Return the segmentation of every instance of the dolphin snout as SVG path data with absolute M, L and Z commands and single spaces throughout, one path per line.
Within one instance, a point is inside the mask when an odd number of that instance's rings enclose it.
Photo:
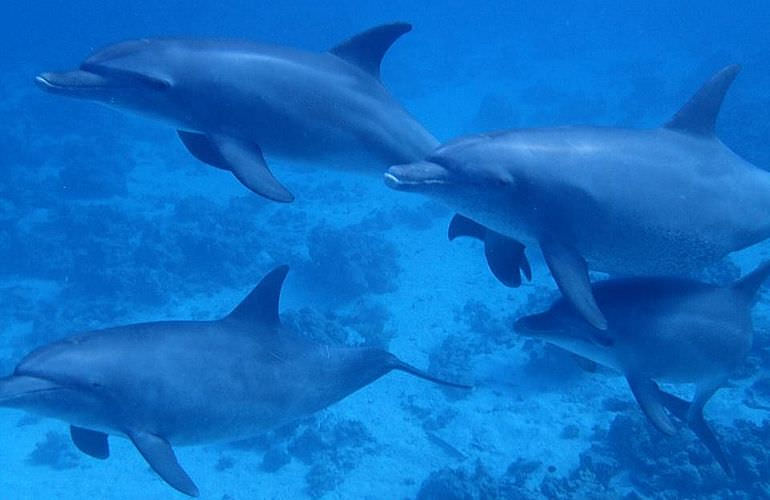
M 393 166 L 391 166 L 384 175 L 384 179 L 387 186 L 393 189 L 405 191 L 414 190 L 433 185 L 441 185 L 449 183 L 449 172 L 443 167 L 437 164 L 426 161 L 422 161 L 413 163 Z
M 47 380 L 35 377 L 22 375 L 13 375 L 0 379 L 0 407 L 18 407 L 25 399 L 44 392 L 53 391 L 62 388 L 57 384 Z
M 79 70 L 64 72 L 57 73 L 55 72 L 45 72 L 40 74 L 35 77 L 35 81 L 38 86 L 46 91 L 58 94 L 75 95 L 92 90 L 100 89 L 108 86 L 108 81 L 102 76 L 87 71 Z
M 514 328 L 517 332 L 522 334 L 526 334 L 530 333 L 533 329 L 531 317 L 527 316 L 518 319 L 514 323 Z
M 538 314 L 526 316 L 520 318 L 514 322 L 514 328 L 519 334 L 538 337 L 544 337 L 554 330 L 554 322 L 550 315 L 544 313 L 542 314 Z

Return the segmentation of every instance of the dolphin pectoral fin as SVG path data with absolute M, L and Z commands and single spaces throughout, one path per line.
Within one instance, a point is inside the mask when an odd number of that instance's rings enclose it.
M 691 416 L 687 423 L 690 428 L 698 437 L 711 453 L 722 468 L 727 476 L 734 477 L 734 471 L 723 450 L 716 436 L 703 417 L 702 411 L 698 411 L 697 414 Z
M 448 239 L 451 241 L 459 237 L 469 237 L 483 241 L 484 241 L 487 230 L 486 227 L 460 214 L 455 214 L 450 223 L 448 229 Z
M 713 431 L 705 420 L 703 414 L 703 409 L 705 405 L 713 395 L 723 384 L 723 380 L 719 379 L 702 383 L 697 386 L 695 396 L 687 412 L 687 423 L 691 430 L 696 434 L 711 453 L 727 475 L 732 478 L 734 474 L 733 469 Z
M 209 165 L 225 170 L 230 170 L 224 159 L 216 148 L 213 146 L 211 141 L 207 135 L 179 130 L 177 132 L 180 139 L 191 154 L 199 160 Z
M 531 282 L 531 267 L 525 253 L 525 246 L 519 242 L 494 231 L 460 214 L 456 214 L 450 223 L 448 231 L 448 237 L 450 242 L 459 237 L 469 237 L 483 241 L 485 246 L 485 256 L 489 267 L 495 277 L 506 286 L 513 288 L 519 287 L 522 282 L 522 274 Z
M 643 411 L 656 428 L 665 434 L 672 435 L 677 431 L 666 412 L 660 395 L 661 391 L 655 382 L 647 378 L 628 376 L 627 381 L 635 398 Z
M 525 246 L 519 242 L 487 228 L 485 240 L 485 255 L 489 268 L 498 280 L 508 287 L 516 288 L 520 286 L 522 282 L 522 274 L 526 277 L 528 281 L 531 281 L 531 267 L 525 253 Z
M 227 166 L 242 184 L 257 194 L 274 201 L 286 203 L 294 201 L 294 196 L 274 178 L 265 161 L 259 146 L 242 142 L 234 139 L 221 137 L 214 140 L 214 141 Z
M 594 361 L 584 357 L 577 354 L 571 353 L 573 358 L 578 366 L 583 370 L 589 373 L 595 373 L 598 369 L 599 365 Z
M 142 432 L 129 432 L 127 435 L 154 471 L 168 484 L 184 494 L 194 497 L 199 495 L 198 488 L 179 464 L 172 448 L 166 440 L 153 434 Z
M 407 23 L 393 23 L 374 27 L 357 35 L 329 50 L 329 52 L 364 70 L 376 78 L 380 78 L 380 66 L 384 55 L 392 44 L 402 35 L 410 31 L 413 27 Z
M 659 389 L 658 388 L 660 398 L 664 406 L 677 418 L 682 421 L 687 423 L 689 427 L 696 435 L 711 453 L 727 475 L 730 477 L 734 477 L 734 471 L 715 435 L 703 417 L 703 406 L 696 407 L 694 401 L 692 404 L 683 399 Z M 712 391 L 705 400 L 712 395 L 714 391 Z M 699 387 L 698 394 L 702 393 Z M 695 401 L 699 401 L 698 395 Z
M 103 460 L 108 458 L 110 453 L 109 448 L 108 437 L 105 433 L 82 428 L 75 426 L 70 426 L 70 432 L 71 438 L 76 447 L 82 452 L 92 457 Z
M 178 131 L 178 135 L 190 153 L 198 159 L 207 164 L 223 169 L 231 171 L 244 186 L 259 195 L 274 201 L 287 203 L 294 201 L 294 196 L 275 179 L 266 163 L 261 150 L 259 146 L 223 136 L 213 136 L 183 131 Z
M 404 362 L 392 355 L 389 355 L 388 368 L 391 370 L 396 370 L 404 372 L 425 380 L 444 386 L 467 390 L 472 390 L 474 386 L 446 380 L 432 375 L 409 364 Z
M 686 423 L 688 419 L 688 414 L 690 406 L 690 402 L 662 390 L 658 388 L 661 401 L 665 408 L 678 419 Z
M 577 310 L 591 325 L 600 330 L 607 330 L 607 321 L 596 303 L 591 287 L 586 260 L 573 249 L 557 241 L 550 239 L 541 241 L 540 246 L 548 266 L 560 291 L 573 305 Z

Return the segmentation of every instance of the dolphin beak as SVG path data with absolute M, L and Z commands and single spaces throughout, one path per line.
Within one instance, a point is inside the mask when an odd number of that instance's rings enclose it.
M 76 97 L 81 95 L 84 97 L 88 95 L 90 91 L 102 89 L 109 86 L 109 81 L 102 76 L 87 71 L 79 70 L 59 73 L 46 72 L 36 76 L 35 81 L 39 87 L 48 92 Z
M 440 165 L 426 161 L 421 161 L 413 163 L 394 166 L 390 167 L 384 175 L 385 184 L 390 188 L 401 191 L 419 191 L 431 186 L 442 185 L 449 184 L 450 178 L 449 171 Z
M 534 314 L 536 315 L 525 316 L 515 321 L 514 327 L 517 332 L 523 335 L 535 337 L 545 337 L 550 330 L 551 332 L 549 316 L 545 314 Z
M 61 386 L 53 382 L 40 378 L 22 375 L 14 375 L 0 379 L 0 407 L 17 407 L 23 402 L 25 398 L 45 392 L 55 391 L 61 389 Z

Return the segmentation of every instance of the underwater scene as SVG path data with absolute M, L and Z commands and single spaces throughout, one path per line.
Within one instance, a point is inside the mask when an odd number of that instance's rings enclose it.
M 574 1 L 474 2 L 315 2 L 47 0 L 0 5 L 0 407 L 0 499 L 458 499 L 770 499 L 770 204 L 770 9 L 765 2 Z

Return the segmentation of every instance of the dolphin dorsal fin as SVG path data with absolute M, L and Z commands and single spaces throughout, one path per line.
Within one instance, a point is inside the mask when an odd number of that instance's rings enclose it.
M 252 291 L 225 319 L 235 319 L 239 321 L 256 322 L 273 325 L 280 323 L 279 312 L 279 303 L 281 288 L 289 269 L 288 265 L 283 265 L 276 268 L 266 275 Z
M 737 281 L 733 286 L 733 289 L 743 295 L 747 299 L 752 302 L 754 301 L 759 290 L 762 285 L 770 276 L 770 261 L 765 261 L 753 271 Z
M 393 23 L 375 27 L 363 32 L 332 48 L 329 52 L 364 70 L 379 80 L 381 62 L 389 47 L 402 35 L 413 28 L 409 23 Z
M 664 125 L 665 128 L 676 130 L 702 136 L 713 136 L 717 116 L 727 90 L 741 69 L 739 65 L 735 64 L 726 67 L 718 72 L 700 88 L 696 94 L 675 114 L 671 120 Z

